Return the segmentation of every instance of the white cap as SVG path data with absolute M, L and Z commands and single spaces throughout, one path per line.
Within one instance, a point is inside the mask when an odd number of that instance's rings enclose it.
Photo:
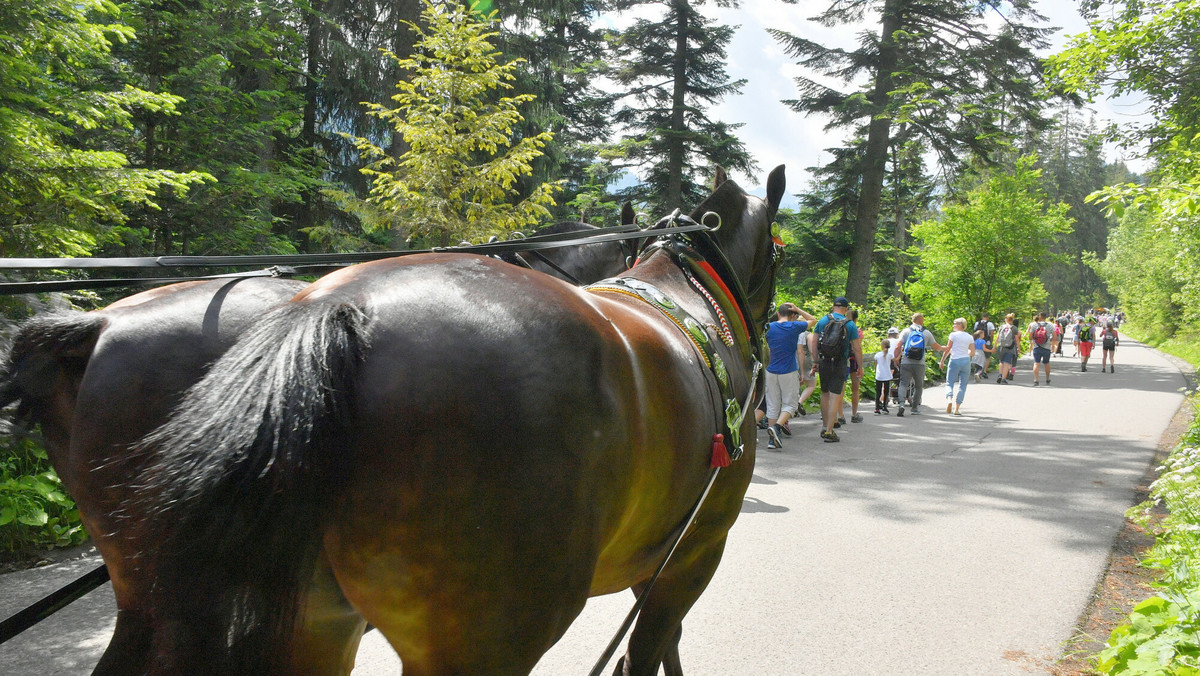
M 887 332 L 888 335 L 892 335 L 894 334 L 898 335 L 900 331 L 899 330 L 898 328 L 893 326 L 888 329 Z

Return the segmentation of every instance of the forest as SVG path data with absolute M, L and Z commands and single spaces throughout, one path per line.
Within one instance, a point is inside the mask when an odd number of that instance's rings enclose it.
M 442 2 L 427 0 L 0 0 L 0 258 L 207 255 L 379 251 L 479 241 L 565 220 L 612 226 L 626 200 L 650 220 L 699 202 L 718 166 L 754 188 L 765 168 L 743 138 L 753 122 L 722 120 L 719 109 L 755 84 L 731 75 L 732 11 L 751 6 L 817 26 L 816 33 L 771 27 L 754 39 L 786 55 L 795 78 L 777 100 L 798 121 L 816 120 L 824 131 L 819 156 L 788 158 L 791 200 L 778 217 L 786 246 L 779 296 L 819 313 L 840 293 L 862 309 L 868 336 L 920 309 L 940 327 L 956 316 L 1113 308 L 1126 312 L 1131 336 L 1200 355 L 1200 30 L 1200 0 L 1079 0 L 1074 7 L 1088 29 L 1062 39 L 1033 0 L 558 0 Z M 0 553 L 80 543 L 86 536 L 73 505 L 33 439 L 4 436 L 0 457 Z M 1132 669 L 1150 640 L 1196 661 L 1195 623 L 1200 544 L 1160 555 L 1178 563 L 1173 611 L 1114 637 L 1101 663 L 1104 673 L 1198 673 Z M 109 291 L 0 296 L 0 343 L 13 322 L 49 308 L 94 309 L 127 294 Z M 1139 115 L 1121 123 L 1099 118 L 1094 104 L 1117 97 L 1138 102 Z M 1200 503 L 1189 475 L 1166 486 L 1183 513 Z M 3 270 L 0 281 L 79 278 L 85 271 L 19 273 Z M 1184 519 L 1179 542 L 1200 528 Z
M 563 220 L 614 223 L 620 202 L 631 199 L 650 218 L 698 200 L 716 165 L 756 183 L 761 168 L 738 135 L 743 124 L 717 120 L 713 109 L 748 85 L 728 75 L 728 48 L 737 26 L 717 23 L 714 10 L 737 8 L 740 2 L 614 0 L 426 5 L 422 2 L 207 0 L 129 3 L 1 0 L 0 98 L 0 257 L 114 256 L 362 251 L 455 243 Z M 1111 201 L 1087 200 L 1097 189 L 1143 180 L 1104 158 L 1102 143 L 1132 132 L 1098 125 L 1083 103 L 1100 89 L 1103 66 L 1075 73 L 1084 61 L 1065 59 L 1049 69 L 1044 57 L 1052 30 L 1032 0 L 982 3 L 836 0 L 806 20 L 841 31 L 862 31 L 856 50 L 825 44 L 774 27 L 761 37 L 787 53 L 802 74 L 785 104 L 795 116 L 821 119 L 833 145 L 814 158 L 789 158 L 795 176 L 813 177 L 790 186 L 797 206 L 780 216 L 790 244 L 781 289 L 795 298 L 842 291 L 860 305 L 891 298 L 927 304 L 934 315 L 1112 305 L 1107 283 L 1120 265 L 1104 267 L 1115 214 Z M 490 60 L 491 75 L 418 46 L 430 20 L 455 8 L 484 26 L 474 34 L 476 58 Z M 1014 196 L 1031 200 L 1022 220 L 955 218 L 947 207 L 978 202 L 1007 176 L 1017 177 Z M 441 70 L 483 88 L 458 102 L 427 74 Z M 453 203 L 431 207 L 445 172 L 469 181 Z M 457 106 L 457 120 L 415 114 L 421 107 Z M 1125 5 L 1080 5 L 1097 22 Z M 26 314 L 21 302 L 1 301 L 9 314 Z M 810 12 L 776 1 L 778 12 Z

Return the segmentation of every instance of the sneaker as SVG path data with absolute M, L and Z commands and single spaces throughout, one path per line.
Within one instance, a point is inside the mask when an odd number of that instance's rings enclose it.
M 953 406 L 952 402 L 948 402 L 946 406 L 946 413 L 948 414 L 952 413 L 953 407 Z
M 898 408 L 897 417 L 903 417 L 905 414 L 905 410 L 902 406 Z
M 850 420 L 854 423 L 861 423 L 863 420 L 861 414 L 853 414 Z
M 996 380 L 997 384 L 1003 384 L 1005 381 L 1004 377 L 998 376 Z
M 1115 373 L 1115 366 L 1110 366 L 1110 373 Z
M 807 416 L 807 412 L 802 403 L 798 407 L 798 413 L 803 416 Z
M 786 437 L 791 437 L 792 433 L 788 424 L 785 423 L 777 425 L 780 432 Z
M 778 431 L 778 425 L 774 425 L 767 428 L 768 444 L 767 449 L 782 449 L 782 443 Z
M 835 432 L 829 432 L 824 438 L 825 443 L 835 443 L 840 441 L 840 439 Z
M 1039 382 L 1035 380 L 1035 381 L 1033 384 L 1034 387 L 1038 387 L 1040 384 Z
M 918 408 L 914 406 L 911 410 L 911 414 L 914 415 L 920 415 L 921 413 L 922 412 Z
M 764 417 L 757 422 L 757 428 L 763 430 L 767 430 L 769 426 L 768 420 Z
M 877 415 L 881 415 L 882 411 L 881 409 L 877 408 L 874 410 L 874 414 Z
M 1047 386 L 1050 385 L 1051 381 L 1050 377 L 1049 379 L 1048 377 L 1045 382 L 1045 383 Z
M 890 412 L 889 408 L 885 406 L 885 407 L 882 408 L 882 413 L 886 415 L 889 414 L 890 414 Z
M 960 409 L 961 408 L 956 407 L 953 413 L 953 415 L 957 416 L 961 416 L 962 415 Z
M 823 440 L 824 439 L 828 436 L 829 432 L 821 428 L 820 432 L 820 436 Z

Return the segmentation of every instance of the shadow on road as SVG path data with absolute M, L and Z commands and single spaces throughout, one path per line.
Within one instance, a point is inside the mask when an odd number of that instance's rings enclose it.
M 747 497 L 743 500 L 743 505 L 740 511 L 742 514 L 751 513 L 784 513 L 790 511 L 789 507 L 769 504 L 757 498 Z

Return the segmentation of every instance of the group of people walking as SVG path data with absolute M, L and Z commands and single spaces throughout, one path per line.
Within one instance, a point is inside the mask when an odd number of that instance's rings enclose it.
M 1051 383 L 1051 355 L 1062 355 L 1062 344 L 1069 329 L 1082 371 L 1086 372 L 1093 347 L 1098 342 L 1103 351 L 1101 371 L 1114 373 L 1120 315 L 1075 315 L 1064 313 L 1051 318 L 1039 312 L 1023 333 L 1013 313 L 1007 314 L 998 328 L 985 312 L 969 331 L 966 317 L 956 318 L 943 346 L 926 326 L 923 313 L 914 313 L 907 328 L 890 327 L 873 357 L 875 368 L 875 414 L 890 414 L 889 395 L 898 417 L 922 414 L 927 355 L 940 353 L 938 364 L 946 371 L 946 413 L 960 416 L 968 383 L 986 380 L 993 357 L 998 364 L 997 384 L 1008 384 L 1014 377 L 1023 338 L 1028 338 L 1033 360 L 1034 386 Z M 766 342 L 771 355 L 766 371 L 766 393 L 763 404 L 756 413 L 760 428 L 766 430 L 769 450 L 782 450 L 783 438 L 792 436 L 789 421 L 795 414 L 808 415 L 803 405 L 820 381 L 821 437 L 827 444 L 840 441 L 837 430 L 847 422 L 843 415 L 847 382 L 852 387 L 851 422 L 863 422 L 858 410 L 860 382 L 864 374 L 862 332 L 856 323 L 857 315 L 845 297 L 837 297 L 829 313 L 818 318 L 787 302 L 778 307 L 777 320 L 767 325 Z

